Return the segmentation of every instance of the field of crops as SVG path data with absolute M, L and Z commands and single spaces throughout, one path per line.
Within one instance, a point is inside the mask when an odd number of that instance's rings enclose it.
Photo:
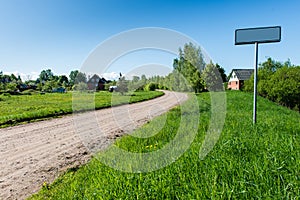
M 275 104 L 263 98 L 258 98 L 258 123 L 254 126 L 252 122 L 252 94 L 235 91 L 228 91 L 227 96 L 227 109 L 225 125 L 220 138 L 214 148 L 203 160 L 199 160 L 199 151 L 209 124 L 211 110 L 209 93 L 204 93 L 197 96 L 201 113 L 196 117 L 200 117 L 200 124 L 198 128 L 198 133 L 190 148 L 177 160 L 167 167 L 148 173 L 125 173 L 106 166 L 94 157 L 88 164 L 77 169 L 70 170 L 49 186 L 46 182 L 41 191 L 30 198 L 35 199 L 142 199 L 267 199 L 298 199 L 300 194 L 300 114 Z M 143 152 L 156 151 L 164 146 L 174 137 L 179 126 L 181 113 L 180 108 L 175 108 L 166 114 L 155 119 L 136 131 L 135 134 L 142 134 L 155 132 L 165 118 L 166 123 L 162 130 L 154 136 L 145 139 L 126 136 L 116 141 L 115 145 L 129 151 L 136 152 Z M 191 118 L 191 120 L 195 120 L 195 112 L 191 111 L 183 113 Z M 192 131 L 193 127 L 189 127 L 186 131 Z M 189 100 L 186 104 L 192 103 Z
M 150 92 L 134 92 L 133 94 L 121 95 L 117 93 L 102 92 L 92 93 L 74 93 L 70 92 L 61 94 L 57 93 L 47 93 L 43 95 L 39 94 L 25 95 L 14 95 L 4 94 L 0 95 L 0 127 L 7 126 L 24 122 L 58 116 L 71 113 L 74 111 L 78 111 L 94 109 L 99 109 L 112 106 L 142 101 L 154 98 L 163 95 L 163 93 L 159 91 L 152 91 Z

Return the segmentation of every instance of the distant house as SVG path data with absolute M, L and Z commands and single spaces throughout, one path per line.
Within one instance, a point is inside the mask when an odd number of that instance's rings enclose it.
M 108 82 L 105 78 L 101 78 L 96 74 L 94 74 L 88 81 L 87 83 L 89 91 L 90 90 L 104 90 L 105 86 L 106 82 L 107 84 Z
M 249 80 L 254 71 L 253 69 L 233 69 L 231 73 L 231 76 L 228 82 L 228 89 L 235 90 L 239 90 L 243 87 L 244 83 L 245 80 Z

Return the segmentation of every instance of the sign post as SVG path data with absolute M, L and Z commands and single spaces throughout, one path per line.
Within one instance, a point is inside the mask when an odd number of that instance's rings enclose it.
M 257 84 L 258 62 L 258 44 L 261 43 L 269 43 L 280 42 L 281 40 L 281 27 L 279 26 L 276 26 L 272 27 L 265 27 L 255 28 L 239 29 L 235 30 L 235 45 L 254 44 L 255 44 L 255 50 L 254 71 L 254 89 L 253 110 L 253 124 L 255 124 L 257 120 L 256 114 L 257 112 Z
M 255 52 L 254 69 L 254 92 L 253 109 L 253 122 L 255 125 L 256 121 L 257 105 L 257 82 L 258 66 L 258 44 L 256 41 L 255 46 Z

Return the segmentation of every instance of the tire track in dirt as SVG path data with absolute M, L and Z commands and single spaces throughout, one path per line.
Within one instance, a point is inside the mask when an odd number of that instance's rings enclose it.
M 65 116 L 60 118 L 0 129 L 0 199 L 24 199 L 39 190 L 42 186 L 44 182 L 51 183 L 60 174 L 69 168 L 80 166 L 85 163 L 90 159 L 92 152 L 96 152 L 105 148 L 117 138 L 124 134 L 129 133 L 149 121 L 154 117 L 162 114 L 177 105 L 183 102 L 188 98 L 187 94 L 165 91 L 165 95 L 152 100 L 134 104 L 130 104 L 94 111 L 84 113 Z

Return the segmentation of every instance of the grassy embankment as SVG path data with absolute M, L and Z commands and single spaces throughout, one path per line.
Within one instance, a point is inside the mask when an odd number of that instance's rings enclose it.
M 154 91 L 152 92 L 136 92 L 129 96 L 125 95 L 113 94 L 108 92 L 86 93 L 78 93 L 74 95 L 70 92 L 61 94 L 55 93 L 48 93 L 44 95 L 37 94 L 27 95 L 0 95 L 0 127 L 3 127 L 25 122 L 52 117 L 54 117 L 72 113 L 74 106 L 77 109 L 86 109 L 84 110 L 93 109 L 99 109 L 112 106 L 119 105 L 127 103 L 132 103 L 147 100 L 163 95 L 163 93 L 159 91 Z M 86 100 L 93 100 L 89 102 L 91 103 L 86 104 Z M 78 104 L 83 103 L 83 106 Z
M 227 110 L 226 121 L 221 136 L 214 148 L 203 160 L 199 160 L 199 150 L 208 126 L 210 115 L 210 97 L 208 93 L 198 95 L 200 111 L 200 123 L 197 135 L 189 150 L 184 153 L 177 161 L 166 167 L 153 172 L 136 174 L 117 171 L 102 164 L 95 157 L 90 163 L 75 170 L 71 170 L 59 178 L 52 185 L 45 185 L 39 193 L 30 198 L 35 199 L 171 199 L 296 199 L 300 197 L 300 114 L 277 105 L 263 98 L 258 98 L 258 122 L 256 126 L 252 126 L 252 94 L 230 91 L 227 95 Z M 145 152 L 154 151 L 161 148 L 173 138 L 180 123 L 181 113 L 179 107 L 168 112 L 166 126 L 156 135 L 146 139 L 138 139 L 131 136 L 127 136 L 117 140 L 116 145 L 124 149 L 134 152 Z M 157 126 L 162 122 L 162 115 L 136 131 L 142 133 L 155 131 Z M 194 111 L 183 114 L 193 116 Z

